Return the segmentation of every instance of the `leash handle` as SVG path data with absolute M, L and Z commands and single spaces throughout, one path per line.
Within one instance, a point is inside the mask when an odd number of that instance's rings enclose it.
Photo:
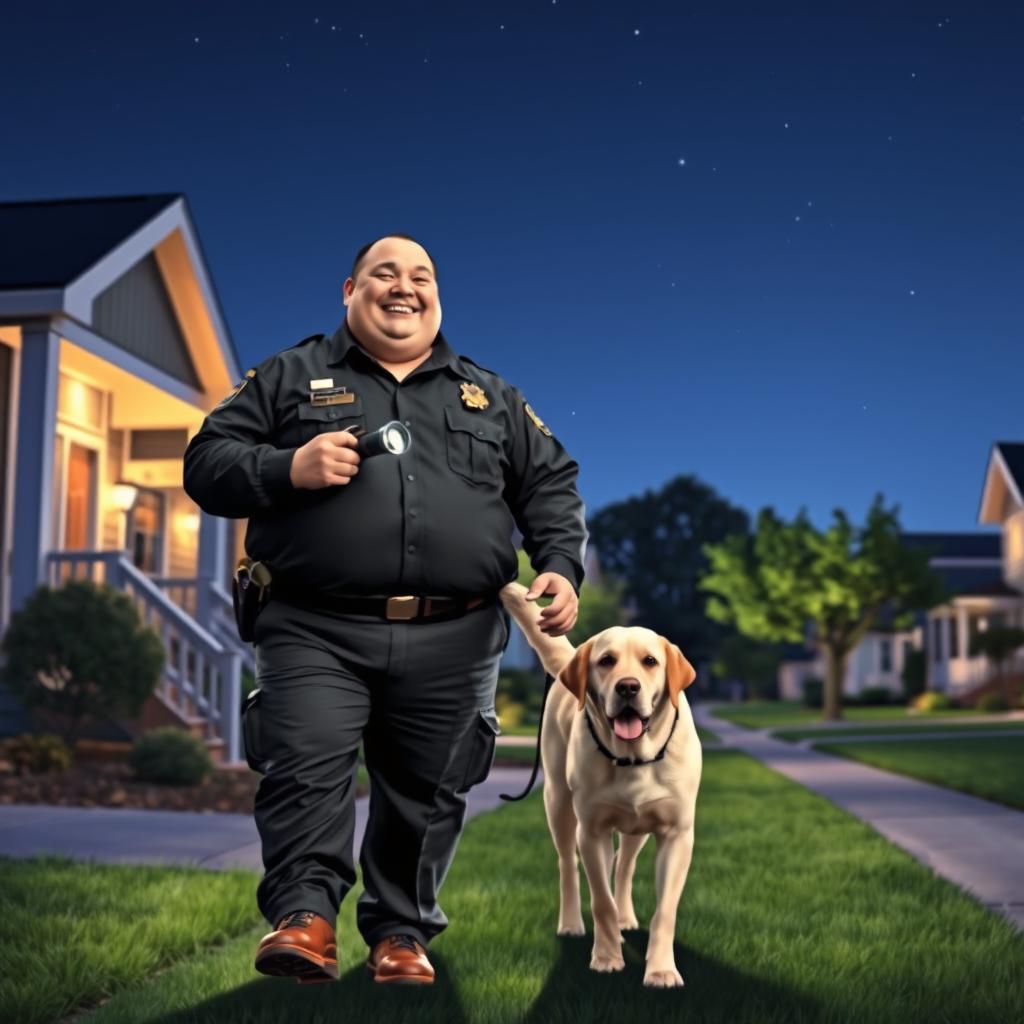
M 540 744 L 544 715 L 544 711 L 549 691 L 554 679 L 552 675 L 545 673 L 545 686 L 541 709 L 534 763 L 531 775 L 524 791 L 517 796 L 505 794 L 500 794 L 500 799 L 511 802 L 524 799 L 531 791 L 535 783 L 539 769 L 540 757 Z

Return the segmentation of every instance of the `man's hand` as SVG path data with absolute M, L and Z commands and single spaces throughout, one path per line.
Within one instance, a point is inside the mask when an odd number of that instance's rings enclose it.
M 578 611 L 578 598 L 570 581 L 559 574 L 552 572 L 547 572 L 538 575 L 530 586 L 525 600 L 533 600 L 547 594 L 554 595 L 550 605 L 542 609 L 541 631 L 551 636 L 560 636 L 568 633 L 576 622 Z
M 290 479 L 292 486 L 298 489 L 318 489 L 334 485 L 347 484 L 358 471 L 358 465 L 361 459 L 355 448 L 358 438 L 347 430 L 321 433 L 295 451 L 290 468 Z

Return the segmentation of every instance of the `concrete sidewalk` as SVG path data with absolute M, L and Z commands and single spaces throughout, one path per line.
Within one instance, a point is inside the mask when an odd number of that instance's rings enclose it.
M 747 730 L 711 714 L 720 705 L 704 701 L 693 708 L 694 721 L 721 737 L 721 746 L 741 750 L 760 760 L 770 768 L 821 795 L 858 818 L 918 860 L 1024 930 L 1024 812 L 770 737 L 769 730 Z
M 50 852 L 81 860 L 115 863 L 191 865 L 213 871 L 241 867 L 263 873 L 258 831 L 251 815 L 17 804 L 0 806 L 0 855 L 21 858 Z M 486 781 L 471 789 L 467 801 L 467 818 L 503 805 L 500 794 L 519 795 L 529 779 L 529 769 L 494 767 Z M 367 820 L 369 797 L 357 799 L 354 850 L 357 861 Z M 534 790 L 543 786 L 540 772 Z

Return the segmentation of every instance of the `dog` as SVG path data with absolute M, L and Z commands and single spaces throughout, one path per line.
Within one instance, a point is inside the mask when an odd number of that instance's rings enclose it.
M 553 679 L 543 711 L 540 739 L 547 823 L 558 854 L 560 885 L 558 935 L 584 936 L 576 853 L 578 848 L 590 889 L 594 934 L 590 968 L 601 973 L 623 970 L 622 930 L 639 928 L 632 900 L 632 882 L 637 856 L 652 832 L 656 838 L 656 908 L 650 923 L 643 985 L 653 987 L 676 987 L 684 984 L 674 960 L 673 944 L 678 907 L 692 858 L 696 798 L 702 769 L 701 746 L 683 690 L 695 680 L 695 670 L 676 645 L 648 628 L 614 626 L 592 636 L 576 650 L 566 636 L 552 637 L 540 631 L 540 606 L 525 600 L 526 587 L 510 582 L 500 592 L 500 598 Z M 613 852 L 613 833 L 619 833 L 618 849 Z M 614 871 L 614 895 L 609 882 Z

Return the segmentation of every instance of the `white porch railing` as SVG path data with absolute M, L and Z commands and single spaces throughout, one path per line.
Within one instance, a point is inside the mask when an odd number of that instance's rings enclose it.
M 242 756 L 240 729 L 241 707 L 241 669 L 243 657 L 236 634 L 234 644 L 226 643 L 189 614 L 154 581 L 139 570 L 119 551 L 67 551 L 49 553 L 47 557 L 47 584 L 53 588 L 72 578 L 104 582 L 127 593 L 133 600 L 143 621 L 160 635 L 166 652 L 164 675 L 154 695 L 169 708 L 186 717 L 195 714 L 204 720 L 206 739 L 223 739 L 225 762 L 238 762 Z M 217 605 L 223 605 L 222 590 L 215 600 Z M 181 584 L 196 581 L 167 581 Z

